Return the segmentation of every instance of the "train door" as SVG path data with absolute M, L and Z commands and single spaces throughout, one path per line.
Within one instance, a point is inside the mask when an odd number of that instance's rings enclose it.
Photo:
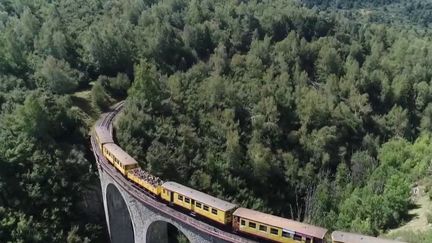
M 196 211 L 194 210 L 195 206 L 195 200 L 193 199 L 191 199 L 191 210 L 192 212 Z
M 238 231 L 239 229 L 239 219 L 240 221 L 239 217 L 235 216 L 234 215 L 232 225 L 235 231 Z
M 169 191 L 170 195 L 170 203 L 173 203 L 174 199 L 174 192 L 173 191 Z
M 314 238 L 313 239 L 313 243 L 323 243 L 324 241 L 322 239 Z

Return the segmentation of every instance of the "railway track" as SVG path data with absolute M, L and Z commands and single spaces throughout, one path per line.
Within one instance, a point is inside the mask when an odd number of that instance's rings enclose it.
M 174 209 L 161 202 L 155 198 L 152 197 L 142 190 L 137 188 L 136 185 L 125 178 L 108 162 L 102 154 L 93 137 L 92 136 L 91 142 L 94 155 L 97 159 L 97 163 L 100 170 L 102 170 L 106 173 L 122 188 L 130 195 L 137 200 L 153 210 L 162 214 L 166 217 L 182 223 L 197 230 L 221 240 L 237 243 L 248 243 L 255 242 L 222 230 Z M 121 110 L 123 108 L 124 102 L 119 102 L 111 108 L 110 112 L 103 114 L 101 118 L 96 122 L 110 130 L 111 136 L 113 133 L 113 121 L 116 116 Z

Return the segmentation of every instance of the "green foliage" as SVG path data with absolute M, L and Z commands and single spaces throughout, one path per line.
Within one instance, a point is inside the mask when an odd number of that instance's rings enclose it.
M 132 96 L 138 96 L 142 100 L 147 101 L 153 109 L 157 110 L 162 103 L 164 96 L 164 87 L 165 83 L 163 78 L 158 73 L 155 66 L 149 63 L 142 59 L 139 64 L 135 66 L 135 79 L 129 93 Z
M 396 26 L 370 24 L 387 18 L 375 19 L 384 8 L 422 14 L 405 14 L 410 21 L 428 24 L 428 3 L 400 5 L 405 1 L 307 1 L 328 8 L 369 8 L 356 14 L 353 10 L 338 14 L 306 8 L 296 1 L 240 1 L 178 0 L 172 1 L 134 0 L 128 1 L 70 0 L 48 1 L 6 0 L 0 3 L 0 170 L 0 241 L 69 242 L 105 241 L 100 235 L 102 222 L 80 203 L 92 190 L 87 187 L 96 178 L 87 159 L 90 153 L 84 146 L 86 129 L 70 94 L 89 87 L 90 81 L 96 80 L 91 91 L 92 102 L 102 110 L 114 99 L 126 98 L 125 108 L 116 125 L 119 143 L 149 171 L 168 180 L 174 180 L 245 206 L 323 226 L 375 234 L 399 224 L 408 210 L 410 185 L 430 174 L 432 117 L 432 70 L 432 44 L 429 32 Z M 373 6 L 379 12 L 369 14 Z M 353 23 L 349 18 L 356 18 L 360 23 Z
M 0 229 L 0 237 L 1 241 L 24 242 L 63 241 L 64 237 L 63 232 L 67 232 L 72 225 L 80 222 L 82 214 L 79 204 L 82 194 L 87 190 L 82 185 L 91 182 L 90 175 L 82 172 L 90 170 L 90 165 L 85 157 L 82 143 L 86 142 L 80 130 L 82 123 L 74 117 L 70 109 L 71 103 L 67 98 L 58 97 L 39 91 L 30 92 L 22 105 L 18 104 L 12 112 L 2 115 L 0 119 L 1 131 L 0 135 L 2 143 L 0 151 L 3 156 L 0 162 L 3 169 L 0 173 L 0 184 L 3 185 L 0 198 L 0 207 L 5 215 Z M 92 237 L 98 237 L 97 229 Z M 89 234 L 85 231 L 80 234 Z
M 383 145 L 378 154 L 379 166 L 375 169 L 371 169 L 372 173 L 367 176 L 367 182 L 349 193 L 345 193 L 337 208 L 332 210 L 339 210 L 339 216 L 335 218 L 336 224 L 335 228 L 348 229 L 369 234 L 375 234 L 379 233 L 378 229 L 384 229 L 396 225 L 406 214 L 410 203 L 409 199 L 410 189 L 410 180 L 417 180 L 427 175 L 428 171 L 422 166 L 430 167 L 429 151 L 418 148 L 430 146 L 429 136 L 421 137 L 412 145 L 405 140 L 397 138 L 388 142 Z M 352 158 L 358 159 L 359 154 Z M 320 197 L 318 193 L 315 197 Z M 356 208 L 355 212 L 351 208 Z M 419 168 L 423 168 L 420 172 Z
M 48 56 L 48 57 L 44 62 L 41 67 L 36 74 L 39 78 L 38 86 L 46 89 L 54 93 L 59 94 L 65 94 L 73 92 L 77 88 L 80 75 L 78 71 L 71 68 L 67 62 L 53 58 L 52 56 Z
M 278 1 L 262 3 L 247 3 L 196 1 L 192 4 L 181 1 L 174 3 L 159 3 L 144 10 L 136 25 L 140 33 L 136 46 L 141 61 L 134 68 L 134 80 L 129 90 L 125 110 L 117 124 L 119 143 L 154 174 L 184 183 L 242 205 L 304 220 L 331 228 L 340 228 L 374 234 L 398 224 L 408 209 L 409 189 L 412 182 L 427 175 L 429 166 L 426 161 L 429 155 L 423 148 L 429 144 L 430 117 L 428 105 L 430 92 L 428 80 L 432 78 L 427 66 L 432 64 L 425 54 L 432 51 L 432 46 L 427 36 L 383 26 L 366 25 L 361 28 L 334 16 L 307 10 L 293 3 Z M 173 15 L 167 15 L 174 9 L 179 12 Z M 196 33 L 202 33 L 202 40 L 198 39 Z M 362 208 L 353 212 L 353 206 Z
M 432 2 L 428 0 L 350 0 L 301 0 L 307 7 L 317 7 L 324 10 L 331 10 L 340 12 L 346 16 L 355 20 L 361 19 L 369 22 L 392 23 L 399 25 L 416 26 L 414 27 L 425 28 L 429 27 L 432 22 L 431 14 L 432 12 Z
M 62 23 L 62 20 L 56 11 L 58 11 L 54 8 L 48 8 L 49 16 L 40 28 L 39 35 L 35 42 L 35 46 L 38 51 L 48 56 L 52 56 L 57 59 L 68 59 L 68 51 L 70 48 L 71 42 L 68 36 Z
M 91 95 L 92 103 L 97 107 L 102 110 L 107 109 L 110 103 L 110 98 L 102 84 L 100 80 L 99 80 L 95 82 L 94 83 L 91 90 Z
M 134 60 L 134 48 L 132 40 L 132 26 L 128 22 L 106 16 L 99 21 L 90 26 L 89 30 L 84 35 L 82 43 L 85 51 L 85 55 L 84 57 L 92 66 L 97 73 L 109 75 L 114 75 L 120 72 L 131 72 L 131 68 Z
M 88 186 L 97 183 L 93 167 L 89 161 L 84 123 L 67 95 L 88 83 L 85 65 L 79 64 L 81 58 L 78 54 L 77 35 L 72 35 L 66 19 L 66 12 L 78 12 L 67 8 L 67 0 L 57 5 L 41 1 L 13 1 L 5 0 L 0 5 L 0 128 L 0 168 L 0 242 L 78 242 L 103 241 L 101 214 L 84 204 L 84 195 L 93 198 L 85 200 L 97 202 L 97 187 Z M 91 208 L 100 208 L 100 204 L 92 202 Z
M 117 97 L 125 97 L 129 88 L 131 84 L 131 83 L 127 75 L 122 73 L 118 73 L 116 77 L 114 78 L 109 79 L 109 87 L 112 91 Z
M 19 212 L 13 212 L 2 207 L 0 207 L 0 215 L 2 220 L 0 222 L 0 238 L 5 242 L 40 242 L 44 240 L 44 238 L 40 232 L 44 230 L 40 224 L 34 222 L 33 217 L 26 217 L 25 213 Z

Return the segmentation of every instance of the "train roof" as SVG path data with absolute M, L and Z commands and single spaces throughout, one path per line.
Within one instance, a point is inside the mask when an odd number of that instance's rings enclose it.
M 190 198 L 207 205 L 220 210 L 224 211 L 228 211 L 236 208 L 237 206 L 236 205 L 218 198 L 212 196 L 188 187 L 175 182 L 166 182 L 161 186 L 171 191 L 176 192 Z
M 110 143 L 114 143 L 111 133 L 107 128 L 102 126 L 96 125 L 94 128 L 99 141 L 101 144 Z
M 121 164 L 126 165 L 138 164 L 136 160 L 132 157 L 120 147 L 117 145 L 113 143 L 109 143 L 104 145 L 105 149 L 109 151 L 113 156 L 117 158 Z
M 284 218 L 276 216 L 245 208 L 239 208 L 232 214 L 238 217 L 247 219 L 262 223 L 268 225 L 273 226 L 287 230 L 296 232 L 304 235 L 311 236 L 315 238 L 322 239 L 324 238 L 326 233 L 327 233 L 327 229 L 320 227 L 315 226 Z
M 400 243 L 400 241 L 391 240 L 362 235 L 353 233 L 338 231 L 334 231 L 331 235 L 333 242 L 350 243 Z

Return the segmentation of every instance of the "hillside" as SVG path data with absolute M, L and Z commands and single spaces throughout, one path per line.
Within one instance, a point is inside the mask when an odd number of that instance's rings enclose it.
M 119 143 L 150 172 L 167 179 L 171 179 L 243 206 L 326 227 L 378 236 L 407 223 L 412 208 L 411 191 L 418 182 L 431 176 L 432 86 L 432 37 L 425 27 L 430 23 L 429 2 L 379 1 L 295 1 L 165 0 L 63 0 L 53 1 L 3 0 L 0 6 L 0 242 L 106 242 L 103 215 L 85 205 L 86 201 L 98 202 L 98 178 L 88 146 L 88 128 L 95 118 L 115 100 L 126 99 L 125 109 L 116 126 Z M 424 220 L 424 213 L 419 213 L 419 219 Z

